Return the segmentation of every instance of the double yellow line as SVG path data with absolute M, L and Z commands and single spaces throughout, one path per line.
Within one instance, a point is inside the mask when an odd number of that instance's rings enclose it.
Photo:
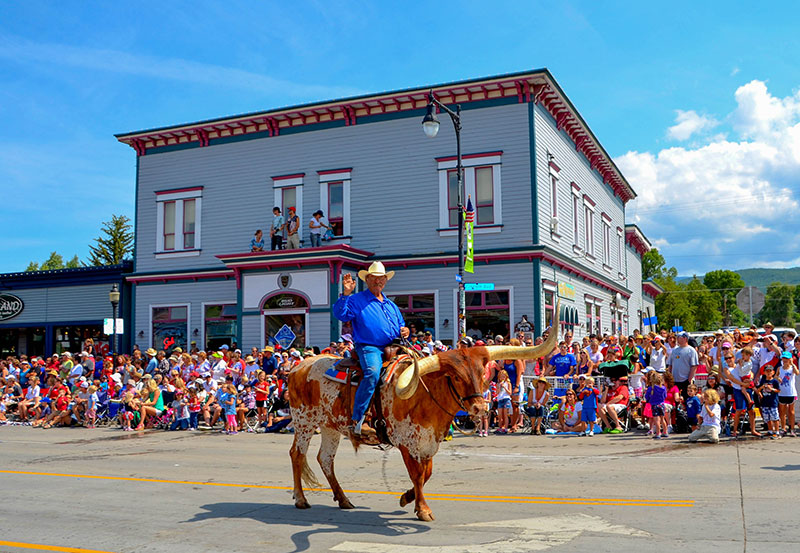
M 694 507 L 694 500 L 636 498 L 632 499 L 616 498 L 576 498 L 533 496 L 514 496 L 471 494 L 426 493 L 427 498 L 443 501 L 481 502 L 498 503 L 582 505 L 637 506 L 666 507 Z M 40 476 L 90 479 L 183 485 L 262 489 L 292 491 L 292 487 L 282 486 L 233 483 L 192 481 L 129 477 L 41 472 L 5 470 L 0 470 L 0 474 L 9 474 L 29 476 Z M 396 492 L 372 490 L 344 490 L 349 494 L 362 494 L 400 496 L 400 492 Z M 311 491 L 331 491 L 327 488 L 312 488 Z

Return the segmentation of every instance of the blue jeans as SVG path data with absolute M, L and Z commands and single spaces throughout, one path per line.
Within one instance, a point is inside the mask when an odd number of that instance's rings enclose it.
M 189 427 L 195 429 L 197 429 L 198 425 L 199 412 L 190 412 Z
M 189 419 L 175 419 L 171 425 L 170 428 L 171 431 L 175 431 L 179 428 L 182 430 L 187 430 L 189 427 Z
M 352 420 L 358 424 L 358 427 L 362 423 L 379 379 L 382 362 L 382 349 L 375 346 L 357 344 L 355 348 L 360 360 L 363 373 L 363 377 L 358 386 L 355 394 Z
M 318 234 L 310 233 L 311 245 L 311 247 L 320 247 L 321 245 L 321 234 Z

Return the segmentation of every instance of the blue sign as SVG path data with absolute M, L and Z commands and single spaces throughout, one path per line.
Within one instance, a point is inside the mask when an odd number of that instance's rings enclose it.
M 295 340 L 296 336 L 294 332 L 290 329 L 288 325 L 284 324 L 276 333 L 274 337 L 274 341 L 280 344 L 283 349 L 288 349 Z
M 673 326 L 672 329 L 673 332 L 680 332 L 684 330 L 685 329 L 681 326 Z
M 455 278 L 457 282 L 461 282 L 462 280 L 462 276 L 456 273 Z
M 466 283 L 465 286 L 465 290 L 470 291 L 492 291 L 496 288 L 494 283 Z

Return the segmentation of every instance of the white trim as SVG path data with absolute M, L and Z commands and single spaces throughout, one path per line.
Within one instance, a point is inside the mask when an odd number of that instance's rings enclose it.
M 542 282 L 542 289 L 548 291 L 557 292 L 557 285 L 553 285 L 545 282 Z
M 502 232 L 502 225 L 489 225 L 485 227 L 474 227 L 473 234 L 491 234 L 498 233 Z M 438 230 L 439 236 L 456 236 L 458 231 L 457 229 L 442 229 Z
M 189 343 L 191 342 L 190 326 L 191 328 L 191 303 L 160 303 L 158 304 L 148 304 L 149 332 L 148 339 L 148 347 L 160 350 L 164 348 L 156 348 L 153 344 L 153 317 L 152 312 L 153 308 L 176 307 L 187 307 L 187 315 L 186 319 L 187 331 L 186 335 L 188 343 L 186 345 L 188 350 Z
M 491 155 L 476 157 L 462 158 L 462 165 L 464 168 L 487 165 L 498 165 L 502 163 L 502 154 Z M 457 159 L 453 159 L 451 160 L 441 161 L 437 162 L 437 166 L 438 170 L 442 170 L 455 169 L 457 166 Z
M 284 217 L 284 221 L 288 224 L 288 209 L 283 204 L 283 189 L 293 187 L 295 188 L 296 200 L 296 214 L 299 218 L 298 234 L 302 244 L 303 230 L 303 186 L 301 181 L 301 184 L 289 186 L 274 186 L 274 202 L 273 207 L 280 207 L 282 216 Z M 287 229 L 284 233 L 284 237 L 288 237 L 288 225 Z M 287 181 L 292 181 L 296 179 L 287 179 Z M 282 183 L 285 181 L 277 181 Z M 271 225 L 271 219 L 269 223 Z
M 282 179 L 280 178 L 276 180 L 273 176 L 273 188 L 283 188 L 288 187 L 303 186 L 304 182 L 304 177 L 303 176 L 299 177 Z
M 513 323 L 515 314 L 514 309 L 514 286 L 510 285 L 495 284 L 495 291 L 507 291 L 509 294 L 509 328 L 513 334 Z M 457 348 L 458 340 L 458 289 L 456 286 L 453 290 L 453 346 Z M 465 310 L 465 316 L 467 316 L 468 310 Z M 506 335 L 504 338 L 508 339 L 510 337 Z M 468 325 L 466 329 L 468 331 Z
M 191 250 L 182 250 L 159 252 L 155 253 L 155 259 L 166 259 L 171 258 L 190 257 L 199 256 L 201 252 L 199 249 L 195 249 Z
M 344 180 L 351 180 L 352 176 L 351 177 L 352 173 L 352 170 L 342 171 L 341 172 L 318 175 L 320 183 L 324 182 L 328 182 Z
M 268 310 L 262 309 L 260 317 L 261 321 L 261 326 L 260 349 L 263 349 L 266 345 L 266 340 L 265 329 L 266 331 L 265 318 L 268 315 L 287 315 L 304 314 L 305 342 L 302 347 L 305 347 L 313 342 L 311 341 L 309 323 L 310 307 L 301 309 Z M 297 345 L 293 343 L 291 347 L 297 347 Z
M 201 350 L 205 351 L 205 307 L 208 305 L 237 305 L 237 301 L 224 300 L 226 301 L 207 301 L 201 302 L 201 323 L 199 326 L 199 331 L 198 344 L 202 344 Z M 237 320 L 239 316 L 237 315 Z
M 178 200 L 198 198 L 202 197 L 203 189 L 189 191 L 157 194 L 156 197 L 156 202 L 173 201 Z
M 349 239 L 351 236 L 351 223 L 350 210 L 351 198 L 350 199 L 351 181 L 348 177 L 344 179 L 340 178 L 322 180 L 330 176 L 341 175 L 346 174 L 349 178 L 350 172 L 345 173 L 343 172 L 330 175 L 321 175 L 319 183 L 320 187 L 320 205 L 319 209 L 323 211 L 325 221 L 330 224 L 329 201 L 328 191 L 330 183 L 341 181 L 343 192 L 343 236 L 337 240 L 344 240 L 346 236 L 347 242 L 340 242 L 349 244 Z
M 492 167 L 493 203 L 493 223 L 486 225 L 485 229 L 481 230 L 481 226 L 475 226 L 475 234 L 481 234 L 498 233 L 502 231 L 502 182 L 501 165 L 499 161 L 495 163 L 478 163 L 470 166 L 465 165 L 463 177 L 464 191 L 463 206 L 466 206 L 467 198 L 471 197 L 476 198 L 475 169 L 488 166 Z M 448 167 L 441 166 L 450 162 L 440 162 L 438 171 L 439 189 L 439 236 L 449 236 L 448 232 L 457 233 L 457 227 L 450 227 L 449 222 L 448 197 L 448 171 L 454 169 L 455 165 Z M 483 160 L 500 159 L 500 156 L 489 156 L 480 158 L 473 158 L 477 160 Z M 477 223 L 477 209 L 476 200 L 472 203 L 475 210 L 475 219 Z
M 435 331 L 434 336 L 434 340 L 441 340 L 441 338 L 437 336 L 439 333 L 439 323 L 440 319 L 439 314 L 439 289 L 433 289 L 431 290 L 421 290 L 403 291 L 405 290 L 398 291 L 386 292 L 386 295 L 409 295 L 434 294 L 434 327 Z

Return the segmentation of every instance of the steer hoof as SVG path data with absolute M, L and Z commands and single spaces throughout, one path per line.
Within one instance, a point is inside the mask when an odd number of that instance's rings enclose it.
M 415 499 L 415 494 L 413 490 L 409 490 L 400 496 L 399 502 L 401 507 L 404 507 Z
M 311 507 L 310 503 L 304 498 L 304 499 L 297 500 L 295 503 L 295 507 L 299 509 L 307 509 Z
M 353 509 L 355 508 L 353 504 L 346 498 L 344 498 L 338 501 L 340 510 L 341 509 Z
M 425 522 L 430 522 L 434 521 L 434 517 L 431 511 L 418 511 L 416 514 L 418 519 Z

